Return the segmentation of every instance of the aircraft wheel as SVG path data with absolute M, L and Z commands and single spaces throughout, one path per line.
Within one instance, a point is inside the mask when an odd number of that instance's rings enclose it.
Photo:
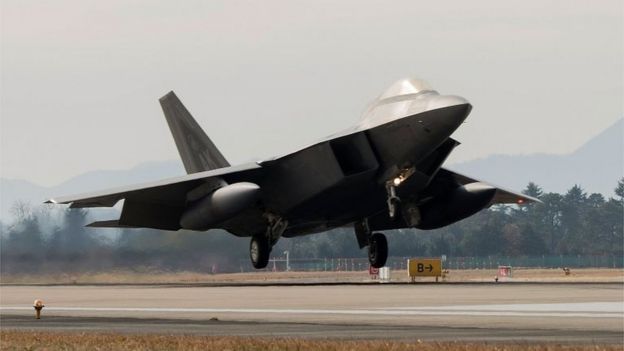
M 375 268 L 379 268 L 383 267 L 386 263 L 388 254 L 388 247 L 387 240 L 385 235 L 381 233 L 374 233 L 371 237 L 369 241 L 368 251 L 368 255 L 369 261 L 371 266 Z
M 251 237 L 250 246 L 250 258 L 253 266 L 257 269 L 261 269 L 266 267 L 268 263 L 271 250 L 271 248 L 267 237 L 263 235 Z

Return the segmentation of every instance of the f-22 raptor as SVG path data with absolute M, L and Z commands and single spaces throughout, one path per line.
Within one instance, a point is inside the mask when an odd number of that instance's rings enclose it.
M 539 200 L 445 169 L 441 166 L 459 143 L 450 136 L 467 119 L 472 107 L 467 100 L 459 96 L 440 94 L 423 81 L 415 79 L 406 79 L 396 82 L 371 103 L 359 122 L 352 127 L 294 152 L 257 162 L 232 167 L 172 91 L 162 97 L 160 103 L 188 175 L 143 184 L 74 196 L 51 199 L 50 203 L 69 204 L 71 208 L 110 207 L 124 199 L 120 219 L 94 222 L 91 227 L 153 228 L 173 231 L 181 229 L 199 231 L 221 228 L 238 237 L 250 237 L 250 259 L 255 268 L 266 268 L 272 248 L 281 237 L 294 237 L 326 231 L 337 227 L 352 226 L 361 249 L 367 247 L 370 265 L 377 268 L 385 265 L 388 255 L 387 238 L 380 231 L 404 228 L 435 229 L 462 220 L 491 205 L 505 203 L 522 204 Z

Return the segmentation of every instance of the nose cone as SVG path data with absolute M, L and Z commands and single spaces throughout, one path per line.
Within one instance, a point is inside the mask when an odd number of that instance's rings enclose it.
M 453 126 L 454 124 L 457 128 L 466 119 L 472 109 L 472 105 L 467 100 L 462 97 L 453 95 L 446 95 L 442 96 L 438 96 L 432 97 L 429 101 L 427 108 L 429 111 L 436 110 L 440 110 L 445 111 L 441 117 L 448 126 Z
M 428 104 L 427 108 L 430 110 L 447 107 L 451 106 L 469 104 L 469 101 L 464 98 L 460 96 L 454 95 L 436 95 L 428 99 Z
M 449 107 L 443 108 L 446 112 L 442 118 L 442 122 L 450 128 L 457 129 L 466 119 L 470 113 L 472 108 L 471 104 L 466 102 L 458 105 L 454 105 Z
M 431 109 L 423 114 L 419 115 L 419 123 L 426 132 L 431 135 L 436 137 L 445 138 L 449 136 L 462 124 L 469 114 L 472 108 L 471 104 L 465 102 L 458 104 L 453 104 L 449 106 L 442 107 Z

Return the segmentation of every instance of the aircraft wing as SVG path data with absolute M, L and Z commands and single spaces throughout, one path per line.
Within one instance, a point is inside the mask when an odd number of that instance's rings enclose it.
M 541 203 L 542 201 L 536 198 L 502 188 L 496 185 L 470 177 L 448 169 L 441 168 L 438 174 L 441 176 L 453 178 L 456 182 L 462 185 L 478 182 L 489 184 L 497 189 L 491 204 L 521 204 L 531 202 L 537 202 Z
M 141 184 L 121 187 L 108 190 L 50 199 L 45 203 L 64 204 L 70 204 L 70 208 L 111 207 L 121 200 L 125 200 L 121 216 L 118 220 L 96 222 L 88 225 L 94 227 L 144 227 L 171 230 L 179 230 L 179 219 L 190 196 L 201 196 L 214 189 L 215 182 L 222 182 L 233 183 L 243 181 L 255 181 L 263 167 L 256 163 L 251 163 L 238 166 L 227 167 Z
M 112 207 L 119 201 L 127 198 L 144 202 L 159 203 L 166 203 L 172 205 L 184 204 L 186 201 L 186 194 L 191 190 L 211 179 L 221 178 L 227 181 L 234 178 L 239 180 L 243 173 L 249 173 L 262 167 L 256 163 L 249 163 L 238 166 L 228 167 L 207 171 L 151 182 L 135 185 L 125 186 L 102 191 L 81 194 L 72 196 L 60 197 L 50 199 L 45 203 L 64 204 L 71 204 L 69 208 L 108 207 Z

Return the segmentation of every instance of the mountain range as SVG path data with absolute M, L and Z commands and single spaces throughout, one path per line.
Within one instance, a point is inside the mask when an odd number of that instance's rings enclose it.
M 624 176 L 624 119 L 620 119 L 614 124 L 570 154 L 492 155 L 484 158 L 448 165 L 450 169 L 490 182 L 499 186 L 518 191 L 525 188 L 531 180 L 543 188 L 545 192 L 556 192 L 563 193 L 576 184 L 580 185 L 587 193 L 600 193 L 607 197 L 613 196 L 617 181 Z M 10 208 L 17 200 L 38 204 L 50 197 L 75 194 L 182 175 L 185 170 L 179 160 L 144 162 L 128 170 L 101 170 L 88 172 L 72 178 L 56 186 L 44 187 L 25 180 L 0 178 L 0 220 L 6 222 L 10 221 Z
M 575 185 L 580 185 L 587 193 L 600 193 L 607 197 L 613 196 L 618 180 L 624 176 L 624 119 L 620 119 L 610 127 L 588 141 L 572 153 L 563 155 L 547 154 L 513 155 L 493 155 L 483 158 L 450 165 L 450 169 L 481 179 L 486 180 L 503 187 L 515 190 L 520 190 L 525 188 L 529 181 L 536 183 L 547 192 L 563 193 Z

